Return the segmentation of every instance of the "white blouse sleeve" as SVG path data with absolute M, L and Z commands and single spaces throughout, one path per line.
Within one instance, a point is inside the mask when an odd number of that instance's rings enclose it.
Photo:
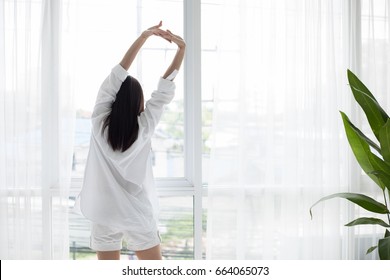
M 179 71 L 175 69 L 166 79 L 172 81 L 173 81 L 173 80 L 176 76 L 178 72 Z
M 118 92 L 123 82 L 128 75 L 127 71 L 119 64 L 114 67 L 109 75 L 103 82 L 99 90 L 91 118 L 93 126 L 97 128 L 100 127 L 101 122 L 107 114 L 110 112 L 112 104 L 113 103 Z
M 175 84 L 171 80 L 160 78 L 157 89 L 152 94 L 150 99 L 146 102 L 145 110 L 140 114 L 139 119 L 140 131 L 141 137 L 146 138 L 151 137 L 159 121 L 164 110 L 164 105 L 169 104 L 172 100 L 174 96 L 175 90 Z

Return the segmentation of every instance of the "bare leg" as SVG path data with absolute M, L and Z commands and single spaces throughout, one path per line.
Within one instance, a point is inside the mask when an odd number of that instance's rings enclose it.
M 98 260 L 119 260 L 120 258 L 120 250 L 116 251 L 97 251 L 97 254 Z
M 160 260 L 162 259 L 160 245 L 156 245 L 158 246 L 152 247 L 152 248 L 140 251 L 136 251 L 137 258 L 140 260 Z

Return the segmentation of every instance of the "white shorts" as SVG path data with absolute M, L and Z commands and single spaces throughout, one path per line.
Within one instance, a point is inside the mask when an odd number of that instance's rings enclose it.
M 90 246 L 92 250 L 99 251 L 116 251 L 122 249 L 122 239 L 127 243 L 127 249 L 134 251 L 140 251 L 144 250 L 149 249 L 158 245 L 162 242 L 158 231 L 155 231 L 147 233 L 140 233 L 122 230 L 118 230 L 105 226 L 93 223 L 92 226 L 91 239 Z

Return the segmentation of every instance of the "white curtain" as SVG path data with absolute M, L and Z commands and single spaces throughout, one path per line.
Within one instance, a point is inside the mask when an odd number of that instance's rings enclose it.
M 361 1 L 319 0 L 245 0 L 241 1 L 217 1 L 221 8 L 215 17 L 220 30 L 216 76 L 217 84 L 214 105 L 210 179 L 209 184 L 207 238 L 207 258 L 214 259 L 332 259 L 365 258 L 365 250 L 375 243 L 360 245 L 355 230 L 344 227 L 358 212 L 348 203 L 337 199 L 317 205 L 313 210 L 313 220 L 309 214 L 310 206 L 323 196 L 337 192 L 361 192 L 363 184 L 370 185 L 361 173 L 347 143 L 339 111 L 343 111 L 357 120 L 363 119 L 356 106 L 349 88 L 346 73 L 347 67 L 359 73 L 362 63 L 361 26 L 357 25 L 360 21 Z M 386 57 L 376 56 L 377 61 L 382 61 L 383 70 L 388 70 Z M 385 88 L 381 87 L 373 94 L 386 96 L 387 84 Z M 378 64 L 372 64 L 365 70 L 365 74 L 378 68 Z M 371 61 L 377 49 L 370 48 L 373 53 L 363 58 Z M 364 188 L 365 193 L 370 196 L 371 188 Z M 382 82 L 389 81 L 388 74 Z
M 389 13 L 390 9 L 389 0 L 361 0 L 361 28 L 360 60 L 358 72 L 361 79 L 367 86 L 387 113 L 390 113 L 390 55 L 390 28 Z M 367 248 L 376 244 L 378 239 L 383 237 L 384 231 L 383 227 L 374 227 L 359 227 L 354 230 L 355 235 L 360 237 L 356 245 L 355 258 L 368 258 L 365 254 Z M 361 176 L 357 189 L 360 192 L 367 193 L 378 200 L 383 202 L 383 194 L 375 184 L 366 176 Z M 359 108 L 354 119 L 356 122 L 370 138 L 375 139 L 373 134 L 364 115 Z M 357 215 L 361 216 L 368 213 L 358 210 Z M 371 258 L 377 258 L 377 254 L 374 254 Z
M 73 138 L 73 115 L 71 85 L 69 79 L 67 62 L 63 57 L 66 53 L 66 49 L 61 48 L 61 43 L 66 34 L 66 26 L 62 26 L 64 2 L 59 0 L 25 1 L 19 0 L 10 1 L 0 0 L 0 185 L 0 259 L 67 259 L 69 254 L 68 233 L 68 193 L 72 160 Z

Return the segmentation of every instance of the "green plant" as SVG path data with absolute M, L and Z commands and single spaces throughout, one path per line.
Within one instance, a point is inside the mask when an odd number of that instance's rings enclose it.
M 383 194 L 384 204 L 378 201 L 365 195 L 357 193 L 337 193 L 324 197 L 315 203 L 310 209 L 310 214 L 312 217 L 312 208 L 319 202 L 337 197 L 346 199 L 363 208 L 373 213 L 382 214 L 387 217 L 387 221 L 378 218 L 370 217 L 361 217 L 345 225 L 345 226 L 368 225 L 378 225 L 384 227 L 385 229 L 384 237 L 379 239 L 377 245 L 372 247 L 367 250 L 367 255 L 377 249 L 380 259 L 390 260 L 390 232 L 386 228 L 390 228 L 390 214 L 388 202 L 390 198 L 390 119 L 386 112 L 382 109 L 378 102 L 365 85 L 359 80 L 355 74 L 348 70 L 347 73 L 350 86 L 355 99 L 362 109 L 363 109 L 372 131 L 376 138 L 376 142 L 370 139 L 357 128 L 349 119 L 346 114 L 340 111 L 348 141 L 357 161 L 366 174 L 378 185 Z M 375 149 L 375 153 L 371 152 Z

